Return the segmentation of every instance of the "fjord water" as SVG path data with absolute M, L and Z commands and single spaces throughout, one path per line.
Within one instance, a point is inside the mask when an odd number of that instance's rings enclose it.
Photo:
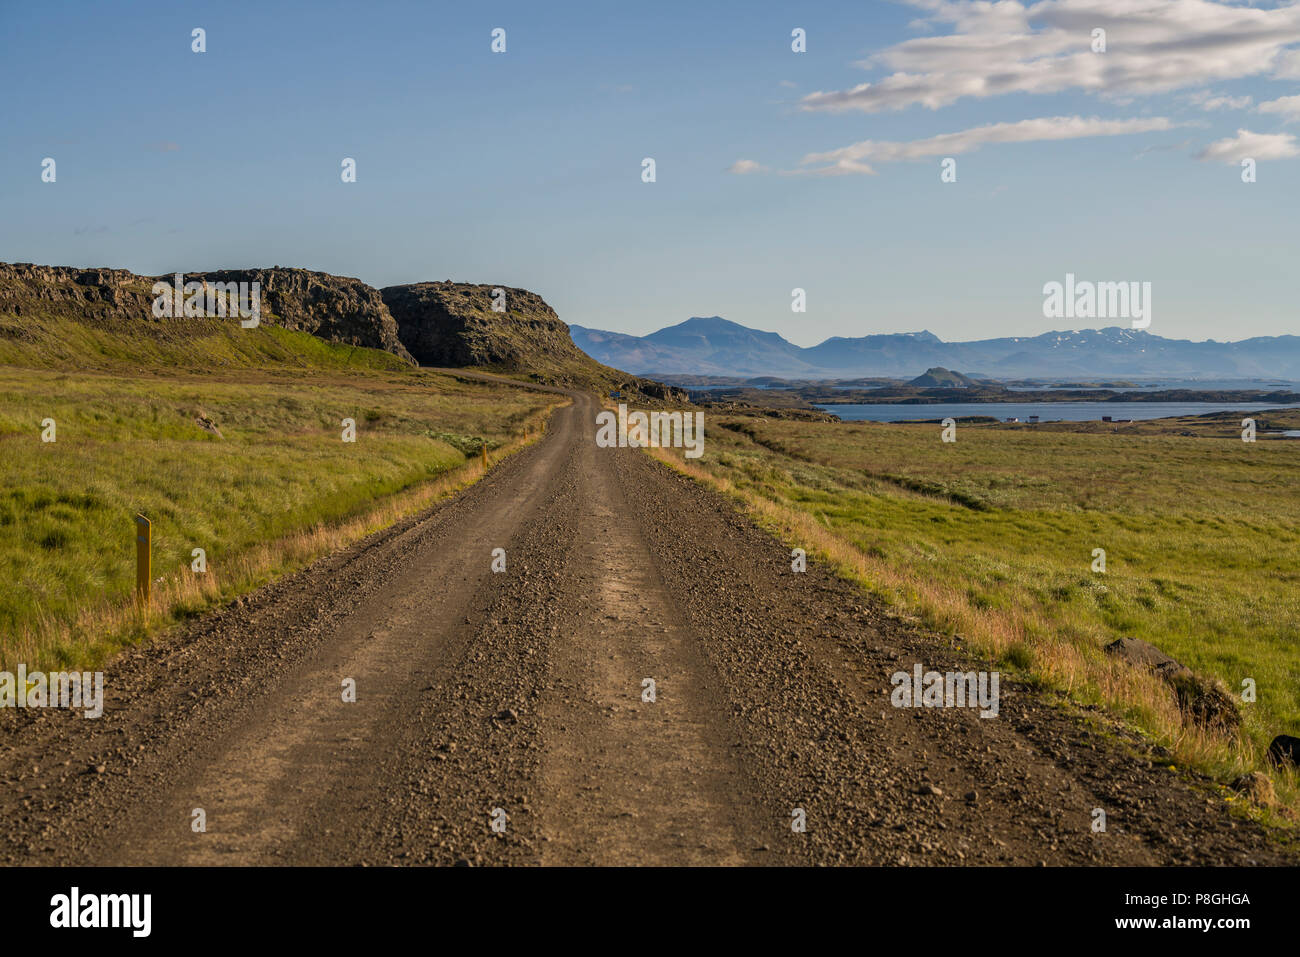
M 1149 419 L 1207 414 L 1225 411 L 1255 412 L 1290 407 L 1264 404 L 1208 402 L 1078 402 L 957 403 L 911 404 L 826 404 L 816 406 L 849 421 L 864 420 L 886 422 L 920 420 L 938 420 L 946 417 L 989 416 L 1002 420 L 1014 417 L 1024 421 L 1031 416 L 1038 416 L 1042 422 L 1055 421 L 1084 421 L 1099 420 L 1106 415 L 1119 419 Z

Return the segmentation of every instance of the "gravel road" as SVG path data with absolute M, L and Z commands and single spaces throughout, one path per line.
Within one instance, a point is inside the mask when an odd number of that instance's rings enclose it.
M 0 860 L 23 864 L 1040 864 L 1293 864 L 1259 827 L 1231 816 L 1223 802 L 1023 685 L 1002 681 L 999 715 L 982 719 L 974 708 L 895 708 L 889 699 L 894 672 L 992 670 L 882 608 L 817 564 L 792 572 L 789 548 L 762 532 L 724 500 L 636 451 L 595 446 L 595 398 L 575 392 L 539 442 L 499 464 L 464 493 L 116 660 L 105 670 L 105 715 L 96 721 L 58 710 L 0 711 Z M 1097 807 L 1107 815 L 1105 833 L 1092 831 Z M 492 570 L 497 548 L 505 550 L 505 571 Z M 343 700 L 347 681 L 355 681 L 355 703 Z

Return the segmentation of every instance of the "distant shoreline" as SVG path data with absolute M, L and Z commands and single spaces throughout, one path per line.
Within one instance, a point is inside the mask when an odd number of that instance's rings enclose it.
M 822 390 L 792 390 L 813 405 L 923 404 L 1084 402 L 1133 403 L 1173 402 L 1219 404 L 1260 403 L 1268 405 L 1300 404 L 1300 393 L 1287 391 L 1269 392 L 1254 390 L 1198 390 L 1184 389 L 1118 392 L 1107 390 L 1054 390 L 1050 391 L 945 389 L 915 390 L 889 389 L 829 392 Z
M 1300 409 L 1300 403 L 1280 406 L 1265 403 L 1181 402 L 1115 403 L 1084 402 L 1068 403 L 1026 403 L 951 402 L 947 403 L 858 403 L 833 406 L 819 405 L 813 407 L 836 415 L 843 421 L 869 421 L 891 423 L 935 423 L 947 418 L 970 423 L 1006 422 L 1031 424 L 1103 422 L 1116 425 L 1140 422 L 1245 416 L 1252 417 Z

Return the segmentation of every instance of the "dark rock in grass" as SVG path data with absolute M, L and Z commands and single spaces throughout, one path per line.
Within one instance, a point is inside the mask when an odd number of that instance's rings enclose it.
M 1280 766 L 1288 764 L 1293 767 L 1300 767 L 1300 738 L 1288 735 L 1278 735 L 1271 743 L 1268 750 L 1269 759 L 1275 764 Z
M 1276 804 L 1277 800 L 1275 789 L 1269 777 L 1261 772 L 1255 771 L 1238 777 L 1231 784 L 1232 789 L 1244 795 L 1261 807 L 1267 807 Z
M 1241 721 L 1236 702 L 1220 681 L 1188 673 L 1171 679 L 1181 710 L 1202 727 L 1230 732 L 1235 731 L 1240 725 Z
M 1174 689 L 1180 709 L 1199 726 L 1231 733 L 1240 726 L 1240 715 L 1236 702 L 1221 682 L 1194 674 L 1190 669 L 1148 642 L 1131 638 L 1120 638 L 1104 647 L 1106 653 L 1137 666 L 1148 668 L 1162 677 Z
M 1147 667 L 1155 671 L 1167 680 L 1171 681 L 1178 677 L 1191 675 L 1191 670 L 1149 643 L 1135 638 L 1120 638 L 1106 646 L 1104 650 L 1108 654 L 1135 665 Z
M 196 412 L 195 424 L 205 431 L 219 438 L 225 438 L 215 420 L 200 409 Z

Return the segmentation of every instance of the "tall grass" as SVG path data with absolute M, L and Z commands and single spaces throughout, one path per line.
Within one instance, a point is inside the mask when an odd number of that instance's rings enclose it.
M 350 367 L 332 361 L 350 347 L 327 346 L 323 362 L 314 341 L 293 343 L 304 362 L 287 375 L 283 363 L 234 368 L 223 374 L 197 374 L 153 364 L 134 371 L 85 372 L 0 365 L 0 446 L 5 478 L 0 494 L 0 665 L 83 666 L 96 663 L 145 633 L 302 564 L 432 501 L 478 475 L 483 442 L 499 457 L 537 430 L 555 398 L 497 384 L 476 383 L 413 369 L 369 354 Z M 156 600 L 151 618 L 142 623 L 133 616 L 135 513 L 151 519 Z M 209 571 L 199 576 L 189 571 L 196 547 L 205 550 Z M 42 421 L 55 420 L 56 442 L 41 442 Z M 341 440 L 345 417 L 356 421 L 356 442 Z
M 1172 750 L 1175 760 L 1227 781 L 1248 770 L 1269 770 L 1263 751 L 1275 733 L 1300 733 L 1300 496 L 1293 478 L 1300 444 L 1180 435 L 962 427 L 956 444 L 940 443 L 938 426 L 721 419 L 712 428 L 705 458 L 691 465 L 665 449 L 658 456 L 744 502 L 760 521 L 794 544 L 820 554 L 868 589 L 943 633 L 963 636 L 974 649 L 1082 702 L 1103 704 Z M 1237 692 L 1252 678 L 1259 697 L 1241 705 L 1243 731 L 1237 736 L 1211 735 L 1187 721 L 1161 681 L 1105 657 L 1101 647 L 1118 636 L 1141 637 Z M 1284 802 L 1297 804 L 1295 775 L 1275 775 Z M 1106 550 L 1106 573 L 1093 572 L 1095 548 Z

